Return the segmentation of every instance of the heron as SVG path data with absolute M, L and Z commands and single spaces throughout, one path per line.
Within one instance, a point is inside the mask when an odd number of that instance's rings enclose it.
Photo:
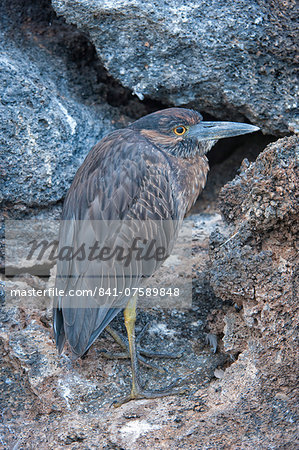
M 111 132 L 93 147 L 76 174 L 64 202 L 60 227 L 56 285 L 64 294 L 55 298 L 53 312 L 54 334 L 57 347 L 61 354 L 66 341 L 75 357 L 82 357 L 102 332 L 106 329 L 117 314 L 123 311 L 128 340 L 128 347 L 131 360 L 132 381 L 130 394 L 116 404 L 120 405 L 132 399 L 153 398 L 174 394 L 173 384 L 163 389 L 149 390 L 142 386 L 139 375 L 138 354 L 135 341 L 136 306 L 138 299 L 136 292 L 145 277 L 149 277 L 158 270 L 172 250 L 184 218 L 205 186 L 209 169 L 207 153 L 219 139 L 255 132 L 260 128 L 250 124 L 231 122 L 204 122 L 200 112 L 184 108 L 168 108 L 142 117 L 125 128 Z M 136 258 L 131 250 L 130 259 L 123 254 L 131 249 L 145 251 L 151 241 L 158 248 L 163 248 L 166 254 L 161 258 Z M 90 297 L 70 294 L 93 290 L 96 285 L 99 289 Z M 118 258 L 116 248 L 123 250 Z M 107 248 L 111 250 L 107 258 Z

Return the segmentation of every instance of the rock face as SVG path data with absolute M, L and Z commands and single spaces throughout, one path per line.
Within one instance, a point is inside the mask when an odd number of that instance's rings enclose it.
M 229 119 L 245 117 L 262 128 L 264 132 L 281 135 L 296 127 L 294 115 L 296 104 L 296 4 L 294 0 L 272 3 L 265 1 L 243 0 L 229 6 L 226 1 L 181 1 L 155 2 L 135 0 L 105 1 L 69 1 L 53 0 L 52 3 L 57 13 L 86 32 L 96 47 L 98 55 L 111 75 L 133 91 L 141 98 L 148 96 L 168 104 L 180 105 L 187 104 L 221 118 Z
M 92 146 L 108 132 L 114 128 L 112 121 L 117 122 L 120 114 L 108 105 L 90 105 L 79 93 L 85 83 L 80 82 L 80 72 L 75 63 L 69 60 L 65 51 L 58 52 L 47 33 L 44 23 L 38 23 L 34 26 L 39 27 L 39 38 L 34 39 L 34 33 L 29 29 L 27 39 L 25 32 L 28 21 L 21 27 L 11 11 L 5 7 L 5 1 L 1 6 L 1 38 L 0 81 L 1 89 L 0 118 L 2 126 L 0 137 L 0 143 L 4 156 L 1 175 L 1 201 L 29 205 L 44 205 L 55 203 L 63 197 L 68 189 L 77 169 Z M 80 42 L 80 36 L 71 28 L 68 32 L 68 39 L 75 38 Z M 16 10 L 20 12 L 20 5 L 15 4 Z M 57 36 L 55 44 L 60 40 Z
M 75 100 L 68 92 L 66 85 L 60 89 L 57 84 L 59 80 L 54 68 L 58 65 L 58 61 L 54 62 L 49 61 L 49 56 L 40 51 L 36 61 L 32 60 L 33 53 L 31 48 L 30 56 L 19 49 L 10 45 L 9 55 L 0 61 L 0 82 L 3 88 L 1 123 L 4 124 L 5 142 L 1 139 L 6 155 L 3 169 L 5 186 L 2 190 L 2 201 L 14 203 L 21 203 L 29 205 L 43 205 L 56 202 L 64 196 L 77 170 L 90 148 L 108 131 L 112 130 L 110 117 L 107 108 L 103 107 L 93 111 Z M 9 50 L 2 46 L 2 51 Z M 5 41 L 1 37 L 2 45 Z
M 238 303 L 252 300 L 256 306 L 257 299 L 279 299 L 282 303 L 287 304 L 287 299 L 294 302 L 296 246 L 295 238 L 298 225 L 298 163 L 299 151 L 298 138 L 294 137 L 279 140 L 275 143 L 269 145 L 263 153 L 258 156 L 257 160 L 223 188 L 220 194 L 220 208 L 226 220 L 234 225 L 227 228 L 228 237 L 223 235 L 212 235 L 213 257 L 212 285 L 217 295 L 225 299 L 229 298 Z M 260 311 L 258 307 L 251 325 L 261 323 Z M 265 316 L 271 318 L 270 308 Z M 273 284 L 273 292 L 269 289 Z
M 222 189 L 220 196 L 220 210 L 231 225 L 211 235 L 211 283 L 216 294 L 227 300 L 232 300 L 243 308 L 238 312 L 231 312 L 225 316 L 224 347 L 232 354 L 238 355 L 241 351 L 238 359 L 226 372 L 221 384 L 224 397 L 235 398 L 236 414 L 244 412 L 244 401 L 250 410 L 260 409 L 257 404 L 263 405 L 266 416 L 273 414 L 275 409 L 280 409 L 281 417 L 278 422 L 274 415 L 267 418 L 282 434 L 282 423 L 286 428 L 284 433 L 295 420 L 294 411 L 298 349 L 296 342 L 298 335 L 296 329 L 299 321 L 298 292 L 299 281 L 296 269 L 298 262 L 298 190 L 299 186 L 298 167 L 299 143 L 297 137 L 280 139 L 274 144 L 269 145 L 253 164 L 242 171 L 240 175 Z

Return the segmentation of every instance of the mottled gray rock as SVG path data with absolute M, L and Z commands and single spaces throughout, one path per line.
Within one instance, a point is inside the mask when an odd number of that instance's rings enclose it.
M 0 79 L 1 93 L 0 116 L 2 126 L 0 144 L 4 152 L 3 180 L 5 185 L 1 188 L 1 200 L 14 203 L 23 203 L 28 205 L 54 203 L 64 197 L 77 169 L 90 149 L 104 134 L 112 130 L 111 120 L 112 114 L 108 107 L 89 108 L 71 96 L 68 89 L 63 66 L 59 60 L 51 58 L 44 50 L 31 49 L 29 54 L 25 51 L 16 47 L 11 43 L 8 44 L 2 34 L 1 38 L 2 56 L 0 60 Z
M 92 60 L 93 50 L 76 30 L 60 21 L 54 21 L 55 14 L 45 0 L 39 7 L 30 2 L 6 2 L 0 4 L 0 45 L 1 49 L 0 66 L 0 119 L 1 123 L 0 144 L 2 154 L 0 198 L 0 202 L 30 205 L 45 205 L 56 202 L 64 196 L 72 180 L 77 169 L 92 146 L 108 132 L 115 128 L 121 114 L 114 108 L 101 101 L 101 92 L 102 84 L 95 80 L 99 76 L 94 67 L 90 67 L 88 82 L 82 67 L 87 66 L 86 60 Z
M 296 46 L 296 14 L 294 1 L 270 3 L 264 0 L 243 0 L 230 5 L 225 1 L 195 1 L 171 0 L 167 2 L 132 0 L 111 1 L 71 0 L 67 1 L 53 0 L 52 3 L 57 13 L 89 34 L 91 40 L 95 45 L 100 58 L 112 76 L 131 89 L 141 98 L 148 96 L 168 104 L 183 105 L 187 104 L 220 118 L 231 119 L 246 118 L 262 127 L 264 133 L 283 134 L 296 128 L 294 113 L 296 106 L 296 74 L 295 70 Z

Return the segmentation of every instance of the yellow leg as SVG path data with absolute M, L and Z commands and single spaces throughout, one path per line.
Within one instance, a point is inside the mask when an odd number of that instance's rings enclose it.
M 124 312 L 124 319 L 128 337 L 129 345 L 129 350 L 131 359 L 132 373 L 132 380 L 131 397 L 132 399 L 136 398 L 139 392 L 138 387 L 139 383 L 138 376 L 138 363 L 136 355 L 135 334 L 136 310 L 137 296 L 135 295 L 130 299 Z
M 172 389 L 177 385 L 177 382 L 181 379 L 179 378 L 176 380 L 168 387 L 153 391 L 145 390 L 141 385 L 139 379 L 138 361 L 137 356 L 135 340 L 135 332 L 136 310 L 137 297 L 135 296 L 131 299 L 130 299 L 124 311 L 125 324 L 127 332 L 129 344 L 129 349 L 131 361 L 132 373 L 132 385 L 130 395 L 124 398 L 119 401 L 114 403 L 114 406 L 117 407 L 131 400 L 136 399 L 147 399 L 163 397 L 163 396 L 170 395 L 178 394 L 186 391 L 186 389 L 182 389 L 176 390 Z

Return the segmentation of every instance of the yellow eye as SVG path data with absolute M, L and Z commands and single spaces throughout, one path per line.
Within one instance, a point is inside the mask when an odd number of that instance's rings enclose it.
M 178 126 L 173 129 L 173 131 L 176 135 L 180 136 L 184 134 L 187 130 L 187 128 L 186 127 L 181 125 L 182 126 Z

